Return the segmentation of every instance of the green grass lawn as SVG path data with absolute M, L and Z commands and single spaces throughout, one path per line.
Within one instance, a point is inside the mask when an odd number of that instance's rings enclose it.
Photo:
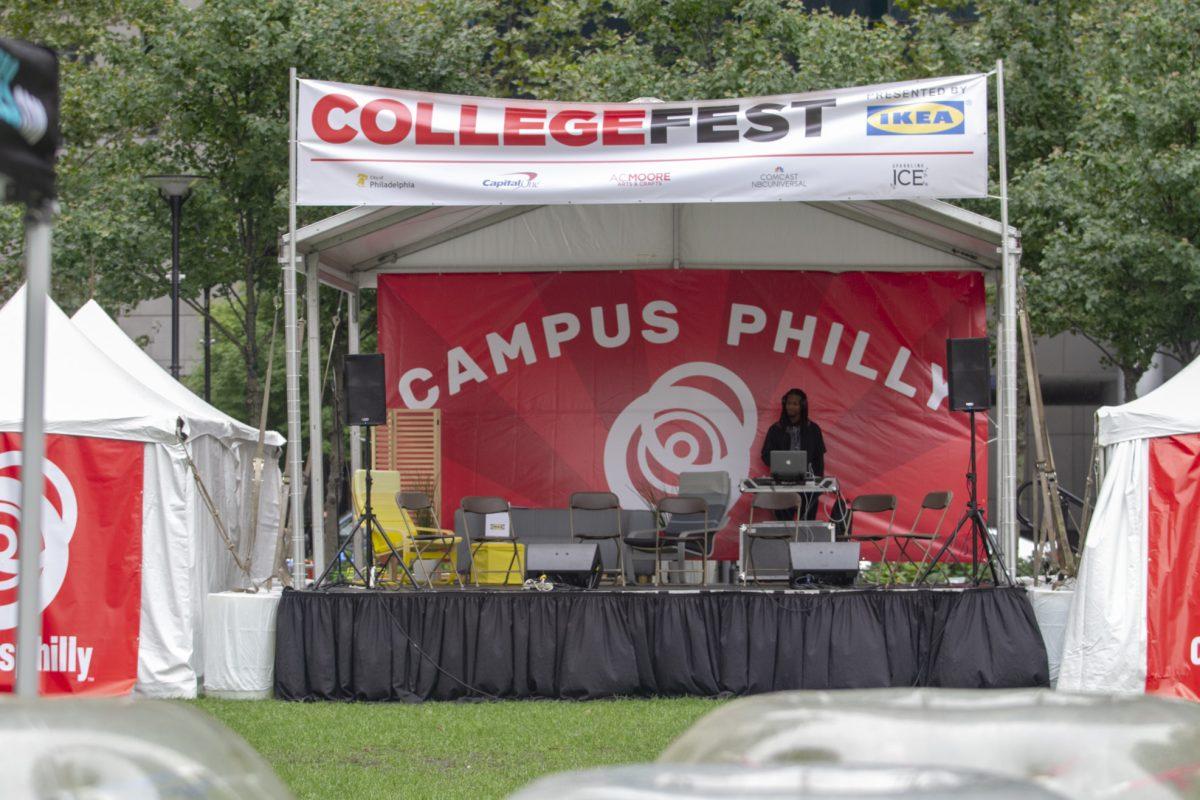
M 718 701 L 693 698 L 580 702 L 534 701 L 403 704 L 296 703 L 277 701 L 228 701 L 206 698 L 191 703 L 236 731 L 267 760 L 298 798 L 500 798 L 542 775 L 559 771 L 654 760 L 667 744 L 707 712 L 718 707 Z

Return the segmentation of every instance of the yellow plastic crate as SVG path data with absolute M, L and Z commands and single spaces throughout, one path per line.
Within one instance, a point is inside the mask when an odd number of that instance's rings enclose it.
M 474 554 L 471 570 L 471 581 L 483 585 L 509 585 L 518 586 L 522 584 L 524 579 L 525 549 L 523 544 L 517 544 L 517 560 L 510 572 L 508 568 L 513 556 L 512 543 L 505 541 L 503 542 L 489 542 L 479 545 L 477 551 L 472 547 Z

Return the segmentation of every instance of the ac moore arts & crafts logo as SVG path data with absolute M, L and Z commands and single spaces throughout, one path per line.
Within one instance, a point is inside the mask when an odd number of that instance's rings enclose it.
M 538 187 L 538 172 L 514 172 L 484 179 L 481 183 L 483 187 L 492 189 L 509 190 L 534 189 Z
M 658 494 L 677 492 L 680 471 L 724 471 L 731 475 L 747 475 L 759 418 L 751 390 L 739 376 L 723 366 L 707 362 L 690 362 L 675 367 L 662 374 L 645 393 L 633 399 L 618 416 L 607 436 L 604 452 L 605 477 L 610 490 L 617 494 L 624 508 L 644 506 L 643 493 L 649 489 Z
M 671 172 L 635 171 L 626 171 L 612 174 L 609 179 L 609 183 L 619 187 L 630 187 L 663 186 L 671 181 Z
M 867 135 L 940 135 L 961 134 L 965 133 L 965 118 L 964 101 L 952 101 L 946 100 L 867 106 Z
M 751 183 L 752 187 L 758 189 L 791 188 L 806 188 L 806 183 L 799 172 L 790 172 L 780 165 L 776 165 L 771 171 L 763 172 Z

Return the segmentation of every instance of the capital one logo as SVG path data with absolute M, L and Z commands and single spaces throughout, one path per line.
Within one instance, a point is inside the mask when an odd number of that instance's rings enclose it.
M 610 490 L 617 494 L 624 508 L 645 507 L 644 490 L 651 490 L 658 495 L 677 492 L 679 473 L 694 471 L 724 471 L 735 481 L 748 473 L 751 453 L 757 427 L 757 410 L 749 388 L 739 376 L 723 366 L 706 362 L 692 362 L 672 368 L 659 377 L 646 392 L 632 401 L 618 416 L 607 437 L 604 452 L 605 475 Z
M 47 496 L 44 489 L 41 504 L 42 548 L 40 562 L 40 609 L 44 610 L 55 598 L 65 579 L 69 558 L 69 545 L 77 524 L 78 510 L 76 496 L 67 475 L 53 462 L 45 459 L 42 470 L 56 496 Z M 16 628 L 17 619 L 16 591 L 18 583 L 18 533 L 23 510 L 21 506 L 21 482 L 12 468 L 21 465 L 21 451 L 0 452 L 0 630 Z

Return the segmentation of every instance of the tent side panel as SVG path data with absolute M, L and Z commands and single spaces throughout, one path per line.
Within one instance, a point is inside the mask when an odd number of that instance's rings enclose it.
M 181 448 L 158 444 L 146 444 L 144 459 L 142 599 L 137 683 L 134 691 L 143 696 L 191 698 L 196 696 L 197 678 L 192 665 L 194 620 L 191 612 L 192 570 L 196 555 L 190 520 L 198 512 L 194 487 Z
M 1147 595 L 1147 662 L 1146 691 L 1198 701 L 1200 697 L 1200 432 L 1154 439 L 1149 446 L 1148 582 Z
M 1109 451 L 1109 465 L 1089 528 L 1074 600 L 1068 619 L 1058 688 L 1063 690 L 1138 693 L 1145 691 L 1146 667 L 1147 440 L 1140 440 L 1116 444 Z

